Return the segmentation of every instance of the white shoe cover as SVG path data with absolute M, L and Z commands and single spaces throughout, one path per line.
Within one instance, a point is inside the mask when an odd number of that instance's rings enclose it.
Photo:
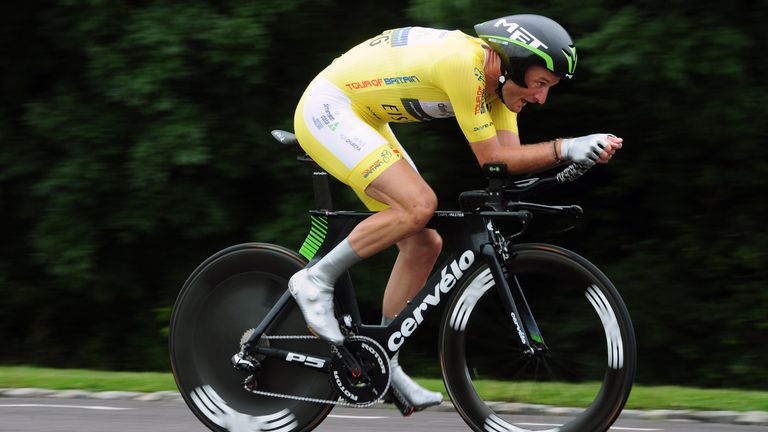
M 418 411 L 431 406 L 440 404 L 443 399 L 441 392 L 432 392 L 422 387 L 412 380 L 403 370 L 399 362 L 396 354 L 391 360 L 391 385 L 406 398 L 409 403 Z
M 296 301 L 305 319 L 310 330 L 322 339 L 338 346 L 343 344 L 344 338 L 340 330 L 338 322 L 334 314 L 333 292 L 334 288 L 317 283 L 307 269 L 303 269 L 292 276 L 288 283 L 289 291 Z

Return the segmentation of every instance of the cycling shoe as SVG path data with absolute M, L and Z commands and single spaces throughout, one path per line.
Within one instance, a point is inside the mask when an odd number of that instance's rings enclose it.
M 322 339 L 338 346 L 343 344 L 344 338 L 340 330 L 338 322 L 334 315 L 333 288 L 317 282 L 312 276 L 308 269 L 303 269 L 292 276 L 288 284 L 289 291 L 296 301 L 307 323 L 309 330 Z

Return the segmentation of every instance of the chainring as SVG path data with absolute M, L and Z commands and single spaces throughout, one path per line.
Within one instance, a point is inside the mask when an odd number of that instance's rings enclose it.
M 390 386 L 391 370 L 389 358 L 385 350 L 373 339 L 363 336 L 347 337 L 343 345 L 353 355 L 362 368 L 362 371 L 353 371 L 348 368 L 336 350 L 330 364 L 330 384 L 342 399 L 355 406 L 370 406 L 385 396 Z

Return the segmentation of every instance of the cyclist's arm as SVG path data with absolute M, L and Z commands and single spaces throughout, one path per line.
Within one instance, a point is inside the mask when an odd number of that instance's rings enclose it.
M 517 113 L 511 112 L 498 98 L 494 97 L 488 101 L 489 113 L 494 123 L 495 135 L 484 139 L 469 139 L 471 147 L 481 165 L 490 162 L 505 162 L 511 174 L 523 174 L 548 169 L 557 165 L 551 142 L 545 143 L 521 145 L 518 133 Z
M 544 170 L 557 166 L 551 142 L 521 146 L 517 132 L 517 117 L 496 99 L 489 101 L 485 99 L 485 79 L 480 65 L 474 62 L 478 60 L 462 52 L 442 57 L 435 65 L 433 79 L 438 86 L 445 91 L 454 107 L 456 118 L 473 151 L 481 165 L 490 162 L 505 162 L 511 174 L 520 174 Z M 558 140 L 558 147 L 562 141 Z
M 508 130 L 499 130 L 495 136 L 469 143 L 480 165 L 493 162 L 504 162 L 511 174 L 521 174 L 545 170 L 554 167 L 560 163 L 556 161 L 553 146 L 551 141 L 541 143 L 521 145 L 518 134 Z M 561 140 L 557 140 L 556 145 L 559 158 Z

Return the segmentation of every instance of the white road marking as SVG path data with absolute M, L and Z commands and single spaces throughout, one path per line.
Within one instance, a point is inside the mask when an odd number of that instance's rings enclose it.
M 658 431 L 662 431 L 665 429 L 647 428 L 636 428 L 628 427 L 612 426 L 609 430 L 626 431 L 649 432 Z M 514 423 L 515 425 L 524 426 L 536 426 L 557 427 L 564 426 L 561 424 L 557 424 L 535 423 Z
M 645 428 L 641 428 L 621 427 L 612 427 L 609 429 L 614 430 L 635 431 L 662 431 L 665 429 Z
M 0 404 L 0 408 L 8 407 L 25 408 L 23 407 L 38 408 L 65 408 L 78 409 L 101 410 L 131 410 L 135 408 L 114 407 L 104 406 L 75 405 L 45 404 Z

